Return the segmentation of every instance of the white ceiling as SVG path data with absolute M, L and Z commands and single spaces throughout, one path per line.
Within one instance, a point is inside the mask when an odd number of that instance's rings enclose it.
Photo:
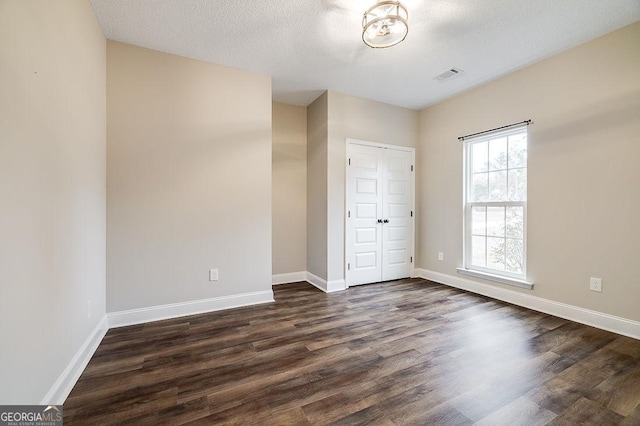
M 640 0 L 403 0 L 409 11 L 409 34 L 403 43 L 387 49 L 371 49 L 361 41 L 361 21 L 364 10 L 373 4 L 375 0 L 90 0 L 106 37 L 113 40 L 272 76 L 274 100 L 299 105 L 307 105 L 328 89 L 351 95 L 414 109 L 421 109 L 460 92 L 640 20 Z M 463 69 L 465 73 L 443 83 L 432 78 L 452 67 Z

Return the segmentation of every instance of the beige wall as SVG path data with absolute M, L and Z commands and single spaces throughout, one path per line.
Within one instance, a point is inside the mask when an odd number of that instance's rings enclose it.
M 358 98 L 331 91 L 328 94 L 328 136 L 327 223 L 327 257 L 327 281 L 334 282 L 344 280 L 344 234 L 346 159 L 346 139 L 350 138 L 380 143 L 412 147 L 417 146 L 419 135 L 419 112 L 374 101 Z
M 637 272 L 640 249 L 640 142 L 640 23 L 636 23 L 425 110 L 421 114 L 421 135 L 418 150 L 418 267 L 456 276 L 456 267 L 462 266 L 462 170 L 463 146 L 456 140 L 458 136 L 530 118 L 534 120 L 529 130 L 528 243 L 528 278 L 535 283 L 535 289 L 528 294 L 640 321 L 640 280 Z M 603 290 L 601 294 L 588 291 L 589 276 L 603 278 Z M 439 250 L 445 253 L 444 262 L 436 261 Z
M 0 177 L 0 404 L 40 404 L 48 392 L 105 314 L 105 220 L 106 100 L 105 87 L 106 43 L 89 2 L 60 0 L 56 1 L 0 1 Z
M 327 276 L 327 121 L 328 93 L 326 92 L 307 107 L 307 251 L 307 271 L 325 280 Z
M 110 41 L 107 50 L 108 171 L 107 176 L 107 308 L 109 312 L 262 291 L 271 291 L 271 179 L 271 85 L 268 77 Z M 208 269 L 219 268 L 219 282 L 208 282 Z
M 274 102 L 272 108 L 272 118 L 273 150 L 272 157 L 273 179 L 273 204 L 272 208 L 273 224 L 272 234 L 273 274 L 279 274 L 306 271 L 306 237 L 307 157 L 307 108 Z

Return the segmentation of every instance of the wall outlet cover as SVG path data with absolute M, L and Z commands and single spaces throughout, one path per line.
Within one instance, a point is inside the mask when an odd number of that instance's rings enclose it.
M 593 291 L 598 292 L 602 292 L 602 279 L 600 278 L 591 277 L 590 280 L 590 290 Z

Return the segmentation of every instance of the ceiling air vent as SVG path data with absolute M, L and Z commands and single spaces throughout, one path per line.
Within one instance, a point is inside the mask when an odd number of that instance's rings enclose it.
M 460 69 L 454 68 L 450 68 L 444 72 L 434 77 L 434 80 L 443 81 L 451 79 L 464 73 L 464 71 Z

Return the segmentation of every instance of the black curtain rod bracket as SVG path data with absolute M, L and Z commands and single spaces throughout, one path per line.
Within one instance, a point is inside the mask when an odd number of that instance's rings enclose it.
M 527 120 L 503 126 L 492 129 L 479 132 L 459 137 L 458 138 L 459 141 L 463 141 L 467 138 L 484 134 L 492 132 L 499 130 L 506 129 L 512 127 L 523 125 L 523 124 L 528 126 L 534 122 L 530 119 Z

